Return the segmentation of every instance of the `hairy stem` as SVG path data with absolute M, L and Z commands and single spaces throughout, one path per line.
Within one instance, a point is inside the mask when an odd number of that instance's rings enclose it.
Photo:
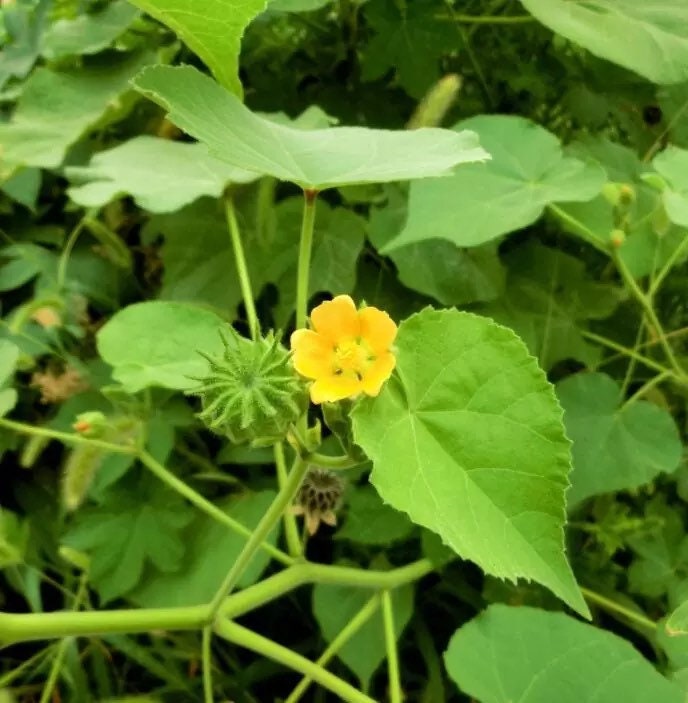
M 299 558 L 303 556 L 303 550 L 295 515 L 289 510 L 285 510 L 283 517 L 286 541 L 289 553 L 293 558 Z M 283 488 L 288 479 L 288 473 L 285 460 L 283 443 L 279 442 L 274 445 L 274 456 L 279 489 Z
M 386 652 L 388 665 L 388 674 L 390 703 L 402 703 L 402 694 L 396 638 L 396 634 L 394 624 L 394 617 L 390 591 L 386 589 L 382 594 L 382 608 L 384 628 Z
M 309 287 L 309 278 L 316 209 L 317 191 L 306 188 L 304 192 L 304 205 L 300 240 L 297 276 L 296 311 L 296 328 L 306 327 Z
M 202 633 L 202 673 L 203 681 L 204 703 L 214 703 L 212 673 L 212 655 L 211 650 L 212 636 L 213 632 L 211 627 L 204 627 Z

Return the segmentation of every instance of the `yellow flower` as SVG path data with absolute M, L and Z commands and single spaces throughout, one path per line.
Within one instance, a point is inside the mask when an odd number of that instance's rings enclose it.
M 368 307 L 358 310 L 350 296 L 341 295 L 314 308 L 310 317 L 312 329 L 298 329 L 291 335 L 294 368 L 302 375 L 314 381 L 310 388 L 310 395 L 313 403 L 332 402 L 364 393 L 370 396 L 376 396 L 393 371 L 396 361 L 390 349 L 397 332 L 397 327 L 388 314 L 374 307 Z

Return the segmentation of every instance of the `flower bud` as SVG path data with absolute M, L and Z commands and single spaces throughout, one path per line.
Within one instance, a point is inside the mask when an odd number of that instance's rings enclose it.
M 86 437 L 92 438 L 101 437 L 104 433 L 108 426 L 108 422 L 106 417 L 102 412 L 96 411 L 89 411 L 78 415 L 72 426 L 74 431 Z
M 222 357 L 214 358 L 201 352 L 209 365 L 208 374 L 196 379 L 201 385 L 189 392 L 201 398 L 202 410 L 198 416 L 208 428 L 237 444 L 249 442 L 254 446 L 265 446 L 283 439 L 290 427 L 306 410 L 308 403 L 306 388 L 292 367 L 288 352 L 272 334 L 255 341 L 244 339 L 231 328 L 222 335 L 224 350 Z
M 614 229 L 610 234 L 610 242 L 613 248 L 617 249 L 622 246 L 626 239 L 626 235 L 624 231 L 620 229 Z

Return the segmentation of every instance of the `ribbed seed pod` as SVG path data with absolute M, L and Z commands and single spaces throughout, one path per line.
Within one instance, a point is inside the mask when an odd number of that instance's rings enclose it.
M 206 376 L 195 379 L 202 384 L 189 393 L 201 397 L 202 409 L 198 416 L 212 431 L 228 437 L 235 444 L 250 442 L 255 446 L 269 445 L 284 438 L 289 428 L 306 410 L 308 401 L 305 386 L 292 367 L 289 353 L 272 333 L 254 342 L 241 337 L 231 328 L 221 334 L 224 347 L 223 355 L 217 359 L 200 352 L 208 362 L 209 370 Z

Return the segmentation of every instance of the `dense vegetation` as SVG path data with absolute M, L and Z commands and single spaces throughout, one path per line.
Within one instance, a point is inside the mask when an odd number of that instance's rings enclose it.
M 0 703 L 116 701 L 285 702 L 678 703 L 688 696 L 688 412 L 688 5 L 680 0 L 270 0 L 3 0 L 0 36 L 0 459 Z

